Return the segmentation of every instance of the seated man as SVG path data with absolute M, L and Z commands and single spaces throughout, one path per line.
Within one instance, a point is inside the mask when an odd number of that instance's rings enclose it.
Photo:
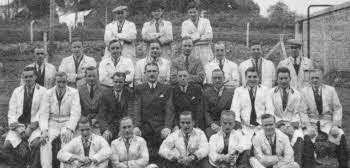
M 226 110 L 221 113 L 221 130 L 217 133 L 211 136 L 209 142 L 209 148 L 210 146 L 209 155 L 209 160 L 210 164 L 214 167 L 223 168 L 229 168 L 235 166 L 238 168 L 250 168 L 249 160 L 251 149 L 251 145 L 250 137 L 242 134 L 241 130 L 234 130 L 235 122 L 235 113 L 231 111 Z
M 257 132 L 255 136 L 251 139 L 254 147 L 254 157 L 250 157 L 250 162 L 253 168 L 299 168 L 299 166 L 294 160 L 294 154 L 292 146 L 290 144 L 289 138 L 283 133 L 279 130 L 275 128 L 275 120 L 276 120 L 274 116 L 270 114 L 263 114 L 261 119 L 263 130 Z
M 180 114 L 179 119 L 180 125 L 180 129 L 175 131 L 166 138 L 161 145 L 159 151 L 160 156 L 166 159 L 165 167 L 170 168 L 180 168 L 178 167 L 187 168 L 205 168 L 209 166 L 206 158 L 208 154 L 209 150 L 208 142 L 206 137 L 203 131 L 197 128 L 193 128 L 194 123 L 191 111 L 185 111 Z
M 314 146 L 315 140 L 317 135 L 322 135 L 327 138 L 329 142 L 336 145 L 336 154 L 339 165 L 339 168 L 346 168 L 348 161 L 347 146 L 345 137 L 343 129 L 341 129 L 342 121 L 342 105 L 341 105 L 336 91 L 334 87 L 327 85 L 323 84 L 322 79 L 322 69 L 318 69 L 310 71 L 311 86 L 307 86 L 301 90 L 304 100 L 308 116 L 310 120 L 312 127 L 308 128 L 306 132 L 310 137 L 310 139 L 305 138 L 304 157 L 305 166 L 313 168 L 315 165 L 314 150 L 315 152 Z
M 57 158 L 68 165 L 72 168 L 79 168 L 84 166 L 93 165 L 97 168 L 107 168 L 108 164 L 108 160 L 111 154 L 111 150 L 107 141 L 103 137 L 96 135 L 91 132 L 91 124 L 87 117 L 82 117 L 78 123 L 78 129 L 81 135 L 73 139 L 61 149 L 58 153 Z
M 146 141 L 141 137 L 134 135 L 133 131 L 134 125 L 132 118 L 127 116 L 120 120 L 120 137 L 111 143 L 112 154 L 110 158 L 113 168 L 144 168 L 148 163 L 149 159 L 149 155 Z

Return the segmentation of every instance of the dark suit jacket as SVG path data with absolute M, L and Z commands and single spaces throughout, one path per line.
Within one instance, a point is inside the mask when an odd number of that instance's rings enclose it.
M 206 113 L 205 114 L 206 122 L 207 126 L 208 126 L 214 122 L 220 121 L 220 116 L 222 111 L 225 110 L 230 110 L 234 93 L 234 88 L 228 87 L 225 86 L 221 96 L 218 96 L 219 92 L 214 87 L 210 85 L 204 89 L 204 93 L 205 109 Z
M 99 111 L 98 117 L 98 121 L 100 126 L 101 133 L 108 129 L 112 132 L 114 137 L 118 136 L 119 127 L 119 123 L 121 118 L 127 116 L 132 107 L 133 96 L 133 92 L 129 88 L 125 87 L 122 92 L 121 97 L 120 103 L 117 102 L 117 98 L 115 96 L 112 88 L 108 88 L 104 90 L 101 100 L 101 107 Z
M 176 85 L 173 89 L 173 100 L 175 111 L 175 125 L 179 125 L 179 114 L 184 111 L 191 111 L 196 124 L 196 127 L 203 129 L 205 128 L 205 121 L 203 107 L 204 107 L 203 102 L 203 96 L 201 86 L 195 84 L 189 83 L 186 90 L 185 94 L 181 89 L 179 85 Z
M 195 58 L 192 57 L 194 56 L 190 56 L 189 59 L 189 72 L 191 80 L 191 82 L 196 83 L 201 85 L 203 82 L 205 78 L 205 72 L 202 64 L 200 60 Z M 177 71 L 180 69 L 186 69 L 185 63 L 184 56 L 181 55 L 172 61 L 171 70 L 171 77 L 177 76 Z M 175 82 L 176 84 L 176 81 L 170 81 L 173 83 Z
M 80 99 L 81 108 L 81 112 L 82 116 L 85 116 L 91 119 L 95 118 L 98 113 L 101 104 L 101 100 L 103 92 L 103 88 L 98 84 L 96 86 L 94 92 L 94 96 L 91 100 L 90 95 L 90 93 L 86 84 L 85 84 L 78 88 Z
M 172 100 L 173 96 L 172 95 L 172 90 L 170 86 L 158 82 L 154 91 L 152 92 L 147 82 L 146 83 L 139 85 L 135 87 L 135 103 L 133 116 L 135 119 L 135 124 L 141 129 L 144 136 L 157 134 L 158 135 L 163 128 L 167 128 L 172 129 L 174 120 L 174 108 Z

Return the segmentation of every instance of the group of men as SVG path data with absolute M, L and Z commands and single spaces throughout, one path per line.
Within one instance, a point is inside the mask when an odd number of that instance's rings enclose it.
M 105 35 L 106 47 L 105 56 L 99 64 L 91 57 L 85 55 L 83 51 L 83 42 L 79 40 L 72 42 L 71 47 L 72 55 L 63 59 L 56 73 L 56 67 L 45 61 L 47 54 L 43 48 L 34 49 L 35 62 L 23 69 L 21 85 L 14 90 L 9 103 L 8 121 L 10 130 L 6 137 L 4 149 L 11 153 L 10 158 L 15 159 L 24 166 L 49 168 L 54 167 L 93 167 L 104 168 L 110 166 L 115 168 L 176 167 L 261 168 L 296 168 L 300 167 L 311 168 L 318 164 L 315 146 L 317 136 L 322 136 L 336 146 L 336 154 L 340 168 L 347 167 L 347 153 L 344 132 L 341 128 L 342 120 L 342 107 L 334 87 L 323 84 L 322 80 L 323 72 L 321 68 L 315 68 L 311 60 L 300 55 L 301 43 L 297 40 L 288 40 L 291 56 L 279 63 L 277 70 L 272 62 L 264 58 L 261 45 L 257 43 L 251 44 L 251 58 L 238 65 L 226 58 L 225 43 L 219 42 L 214 44 L 214 55 L 211 50 L 212 33 L 208 19 L 198 17 L 198 8 L 191 6 L 187 9 L 191 18 L 182 23 L 182 54 L 177 56 L 171 56 L 172 31 L 170 22 L 161 20 L 163 7 L 153 4 L 152 9 L 153 20 L 145 23 L 142 32 L 143 39 L 148 45 L 146 58 L 134 61 L 133 41 L 136 37 L 135 24 L 125 20 L 127 7 L 121 6 L 114 9 L 118 19 L 107 26 Z

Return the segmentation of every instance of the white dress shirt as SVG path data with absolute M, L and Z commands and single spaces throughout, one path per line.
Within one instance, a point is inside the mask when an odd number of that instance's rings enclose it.
M 225 58 L 222 61 L 224 74 L 225 76 L 225 85 L 233 85 L 234 87 L 238 87 L 240 83 L 239 75 L 239 71 L 238 66 L 237 64 Z M 208 63 L 205 67 L 206 78 L 205 83 L 207 83 L 211 84 L 212 82 L 212 71 L 216 69 L 220 69 L 219 65 L 220 63 L 220 61 L 216 59 L 214 59 L 214 60 Z
M 131 59 L 123 56 L 121 56 L 116 66 L 114 64 L 114 58 L 111 57 L 104 59 L 100 62 L 99 69 L 99 79 L 102 85 L 103 84 L 109 86 L 113 86 L 114 84 L 112 77 L 115 72 L 125 72 L 129 71 L 129 74 L 126 74 L 126 78 L 125 81 L 130 82 L 131 82 L 130 86 L 133 86 L 134 70 L 135 72 L 133 63 Z

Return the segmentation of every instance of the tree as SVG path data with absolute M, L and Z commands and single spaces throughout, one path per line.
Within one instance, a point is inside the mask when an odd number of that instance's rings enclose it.
M 272 24 L 280 25 L 281 27 L 286 28 L 284 27 L 294 26 L 295 18 L 295 12 L 290 11 L 289 7 L 284 3 L 280 1 L 275 4 L 269 7 L 267 11 L 268 12 L 268 16 Z

